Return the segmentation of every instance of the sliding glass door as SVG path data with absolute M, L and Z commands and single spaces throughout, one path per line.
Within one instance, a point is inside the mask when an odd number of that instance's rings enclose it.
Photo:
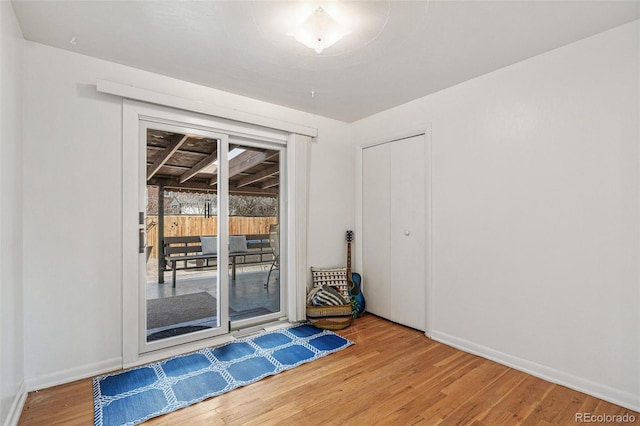
M 272 320 L 282 316 L 283 296 L 280 275 L 280 256 L 281 168 L 284 146 L 260 141 L 239 141 L 230 136 L 205 129 L 151 121 L 141 121 L 140 129 L 141 147 L 140 157 L 145 161 L 140 170 L 140 272 L 141 303 L 140 336 L 142 352 L 155 350 L 227 333 L 231 330 Z

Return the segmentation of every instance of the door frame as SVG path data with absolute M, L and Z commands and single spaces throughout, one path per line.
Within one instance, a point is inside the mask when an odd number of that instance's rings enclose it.
M 425 336 L 431 337 L 433 326 L 433 310 L 435 305 L 433 295 L 433 202 L 432 175 L 433 171 L 432 150 L 432 136 L 431 124 L 426 124 L 412 130 L 376 140 L 368 140 L 356 143 L 356 235 L 363 235 L 363 163 L 364 149 L 371 147 L 417 136 L 423 136 L 425 145 L 425 157 L 424 161 L 425 171 L 425 207 L 426 215 L 425 219 L 426 251 L 424 260 L 426 271 L 425 305 L 426 309 L 425 316 Z M 356 259 L 355 263 L 356 269 L 363 272 L 363 291 L 366 297 L 366 274 L 363 270 L 363 250 L 361 244 L 355 244 L 355 251 Z
M 233 336 L 228 334 L 146 353 L 140 347 L 138 322 L 140 317 L 139 264 L 139 210 L 138 200 L 140 152 L 140 121 L 160 121 L 185 127 L 203 128 L 210 131 L 229 135 L 229 142 L 262 141 L 286 145 L 286 163 L 280 168 L 285 177 L 283 184 L 287 188 L 280 194 L 286 201 L 286 209 L 281 210 L 281 218 L 287 226 L 281 228 L 281 250 L 283 250 L 281 276 L 288 286 L 280 290 L 286 293 L 285 317 L 280 320 L 295 322 L 305 319 L 305 308 L 307 261 L 307 211 L 308 167 L 311 137 L 280 130 L 158 105 L 149 104 L 125 98 L 123 102 L 122 172 L 122 354 L 123 369 L 179 354 L 232 341 Z

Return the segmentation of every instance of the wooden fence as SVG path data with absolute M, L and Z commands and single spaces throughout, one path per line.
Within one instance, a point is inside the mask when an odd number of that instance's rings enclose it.
M 217 216 L 206 218 L 202 215 L 165 215 L 164 232 L 164 236 L 186 236 L 217 235 Z M 239 217 L 233 216 L 229 218 L 229 235 L 265 234 L 269 234 L 269 225 L 277 223 L 277 217 Z M 153 246 L 151 251 L 150 258 L 157 258 L 157 229 L 158 219 L 156 215 L 149 215 L 147 218 L 147 241 L 149 246 Z

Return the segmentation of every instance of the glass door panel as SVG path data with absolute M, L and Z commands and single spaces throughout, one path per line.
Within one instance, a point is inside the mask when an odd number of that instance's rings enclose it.
M 228 278 L 224 272 L 228 251 L 225 241 L 226 237 L 227 209 L 220 214 L 218 206 L 226 204 L 218 184 L 226 171 L 218 169 L 219 159 L 227 149 L 227 136 L 203 131 L 155 123 L 145 123 L 144 130 L 145 145 L 144 190 L 144 229 L 146 236 L 143 282 L 144 293 L 142 347 L 148 351 L 222 334 L 228 333 Z
M 228 158 L 229 221 L 228 219 L 230 264 L 229 313 L 232 328 L 240 328 L 280 317 L 282 313 L 282 285 L 280 277 L 280 228 L 281 148 L 267 145 L 235 144 L 231 143 Z

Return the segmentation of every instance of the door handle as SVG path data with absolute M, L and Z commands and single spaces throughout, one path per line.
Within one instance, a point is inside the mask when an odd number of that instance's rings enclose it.
M 145 253 L 145 233 L 143 228 L 140 228 L 139 231 L 139 253 L 141 254 Z

